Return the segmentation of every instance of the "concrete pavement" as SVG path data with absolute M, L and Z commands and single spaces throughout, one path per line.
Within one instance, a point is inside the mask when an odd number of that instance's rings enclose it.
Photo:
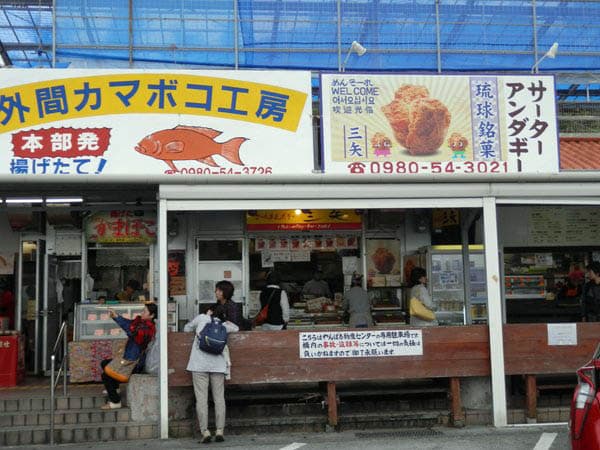
M 358 431 L 351 431 L 336 433 L 300 433 L 257 435 L 244 435 L 226 436 L 226 441 L 222 443 L 201 444 L 195 439 L 144 440 L 121 442 L 104 442 L 60 445 L 53 448 L 68 450 L 75 449 L 102 449 L 111 450 L 123 448 L 130 450 L 187 450 L 200 448 L 225 450 L 229 449 L 300 450 L 394 450 L 400 449 L 439 450 L 505 450 L 564 450 L 570 448 L 567 425 L 553 425 L 555 426 L 513 427 L 498 429 L 490 427 L 471 427 L 464 429 L 441 428 Z M 53 447 L 45 445 L 33 446 L 5 447 L 6 449 L 23 450 L 49 450 Z

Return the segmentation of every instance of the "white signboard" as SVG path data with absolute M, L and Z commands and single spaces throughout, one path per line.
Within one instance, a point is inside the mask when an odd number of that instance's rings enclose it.
M 560 324 L 547 324 L 548 340 L 548 346 L 572 346 L 577 345 L 577 323 L 562 323 Z
M 10 69 L 3 72 L 0 81 L 0 148 L 5 149 L 0 156 L 0 175 L 27 175 L 94 176 L 113 175 L 158 177 L 188 175 L 207 177 L 252 175 L 259 176 L 310 174 L 313 169 L 313 150 L 311 74 L 306 71 L 196 71 L 41 69 L 32 70 Z
M 550 76 L 435 75 L 322 74 L 321 79 L 324 173 L 358 176 L 365 174 L 389 175 L 472 174 L 533 173 L 558 173 L 559 160 L 554 78 Z
M 342 358 L 410 356 L 423 355 L 422 330 L 374 330 L 366 329 L 362 331 L 340 331 L 318 332 L 305 332 L 299 333 L 299 358 Z

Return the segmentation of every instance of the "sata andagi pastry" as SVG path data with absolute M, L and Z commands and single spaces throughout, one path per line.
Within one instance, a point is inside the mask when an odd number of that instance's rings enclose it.
M 444 142 L 451 119 L 451 114 L 445 105 L 437 99 L 430 98 L 428 89 L 423 86 L 404 84 L 396 91 L 394 101 L 381 108 L 392 128 L 396 139 L 411 155 L 426 155 L 435 153 Z
M 392 270 L 396 261 L 395 256 L 387 249 L 382 247 L 378 247 L 374 253 L 371 258 L 377 271 L 382 274 L 389 274 Z

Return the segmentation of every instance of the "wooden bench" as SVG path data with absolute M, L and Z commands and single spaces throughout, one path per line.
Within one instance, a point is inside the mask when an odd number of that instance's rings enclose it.
M 537 398 L 541 390 L 574 388 L 573 384 L 551 382 L 538 385 L 537 380 L 539 376 L 560 374 L 575 375 L 577 369 L 586 364 L 591 358 L 600 339 L 600 323 L 577 323 L 577 346 L 548 346 L 548 329 L 547 324 L 508 324 L 503 326 L 504 339 L 505 367 L 506 375 L 525 375 L 526 397 L 526 416 L 528 420 L 533 421 L 537 420 Z
M 458 426 L 464 425 L 464 415 L 460 394 L 460 377 L 482 377 L 490 375 L 489 339 L 487 326 L 477 325 L 461 327 L 437 327 L 423 328 L 423 356 L 300 359 L 298 330 L 241 332 L 230 335 L 229 344 L 232 362 L 232 368 L 230 384 L 239 385 L 295 383 L 317 382 L 326 384 L 329 425 L 334 426 L 338 425 L 338 408 L 336 383 L 387 380 L 402 380 L 428 378 L 449 378 L 449 394 L 451 401 L 451 421 Z M 169 386 L 191 386 L 191 375 L 185 370 L 193 337 L 192 333 L 168 333 Z M 386 328 L 377 326 L 377 331 Z

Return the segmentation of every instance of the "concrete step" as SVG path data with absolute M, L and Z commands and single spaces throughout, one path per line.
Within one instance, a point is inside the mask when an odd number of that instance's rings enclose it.
M 254 434 L 260 431 L 270 433 L 309 432 L 322 432 L 326 430 L 327 419 L 327 415 L 307 415 L 303 416 L 271 417 L 245 419 L 227 418 L 225 430 L 226 434 Z M 169 423 L 169 435 L 174 438 L 199 437 L 198 423 L 196 419 L 185 419 L 181 420 L 171 420 Z M 214 423 L 209 422 L 209 429 L 214 429 Z
M 111 424 L 105 423 L 75 424 L 57 425 L 54 434 L 56 443 L 78 443 L 104 441 L 119 441 L 141 439 L 152 439 L 158 437 L 158 426 L 156 422 L 148 423 L 116 422 Z M 0 429 L 0 446 L 42 444 L 47 444 L 50 440 L 50 432 L 47 426 L 26 426 L 24 427 L 4 427 Z
M 91 408 L 89 409 L 55 410 L 55 425 L 71 424 L 129 422 L 131 419 L 131 413 L 128 407 L 115 410 L 102 410 L 99 408 Z M 8 412 L 0 413 L 0 427 L 35 426 L 40 425 L 49 427 L 51 414 L 49 410 L 39 410 L 41 411 L 13 412 Z
M 227 401 L 227 416 L 233 419 L 239 419 L 251 417 L 253 418 L 260 417 L 276 417 L 280 416 L 285 417 L 303 415 L 316 415 L 323 414 L 324 408 L 321 402 L 315 403 L 295 403 L 273 404 L 250 404 L 244 405 L 236 404 L 232 405 Z
M 50 410 L 50 400 L 49 395 L 43 396 L 28 396 L 24 393 L 22 397 L 18 398 L 0 399 L 0 413 L 9 412 L 22 412 L 31 411 Z M 106 396 L 101 393 L 101 389 L 96 393 L 76 393 L 70 394 L 66 397 L 60 396 L 55 397 L 56 404 L 56 408 L 62 410 L 85 409 L 96 408 L 102 406 L 106 400 Z M 126 401 L 126 396 L 122 395 L 123 400 Z
M 434 426 L 448 426 L 450 412 L 446 410 L 410 410 L 412 411 L 369 413 L 353 413 L 340 415 L 338 419 L 339 426 L 338 427 L 340 431 L 364 429 L 403 428 L 428 428 Z

